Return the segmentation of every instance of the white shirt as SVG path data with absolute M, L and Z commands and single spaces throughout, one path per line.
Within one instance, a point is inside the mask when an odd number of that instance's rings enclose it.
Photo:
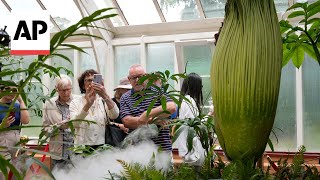
M 74 141 L 75 145 L 98 145 L 105 144 L 105 126 L 108 121 L 108 117 L 112 119 L 117 118 L 119 114 L 119 110 L 116 104 L 112 100 L 113 108 L 109 110 L 107 106 L 103 101 L 102 97 L 97 97 L 97 98 L 91 107 L 87 112 L 83 111 L 83 107 L 86 103 L 86 99 L 83 97 L 72 100 L 70 104 L 70 114 L 71 120 L 78 119 L 92 121 L 96 122 L 96 124 L 85 122 L 83 121 L 74 123 L 75 129 L 75 133 L 76 135 Z
M 193 98 L 188 95 L 184 96 L 191 102 L 191 104 L 187 101 L 183 100 L 179 109 L 179 115 L 178 119 L 194 118 L 199 115 L 199 111 L 198 111 L 196 103 Z M 179 156 L 185 156 L 188 151 L 186 144 L 187 136 L 188 132 L 186 127 L 185 131 L 184 129 L 179 136 L 173 144 L 173 148 L 177 148 L 179 152 Z

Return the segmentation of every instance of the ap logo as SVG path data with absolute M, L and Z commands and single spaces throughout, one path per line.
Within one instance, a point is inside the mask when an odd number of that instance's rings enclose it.
M 50 17 L 47 11 L 42 10 L 40 11 L 31 11 L 23 12 L 19 11 L 19 12 L 12 11 L 10 14 L 10 19 L 8 27 L 9 28 L 8 32 L 11 37 L 11 46 L 10 55 L 46 55 L 50 54 L 50 32 L 49 27 Z

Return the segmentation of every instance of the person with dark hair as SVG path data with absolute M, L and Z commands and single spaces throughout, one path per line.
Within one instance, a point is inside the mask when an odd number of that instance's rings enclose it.
M 194 73 L 191 73 L 187 75 L 187 78 L 183 81 L 181 89 L 181 93 L 183 96 L 187 96 L 191 97 L 195 101 L 198 112 L 200 112 L 201 108 L 202 105 L 203 107 L 203 100 L 202 87 L 203 87 L 201 78 L 198 74 Z
M 3 95 L 0 100 L 0 119 L 1 127 L 10 128 L 19 126 L 22 124 L 28 124 L 30 120 L 29 111 L 28 113 L 27 108 L 23 100 L 19 94 L 17 102 L 13 102 L 15 96 L 19 93 L 16 85 L 1 85 L 0 91 Z M 20 129 L 12 130 L 14 129 L 0 132 L 0 146 L 2 146 L 0 149 L 0 155 L 5 159 L 9 160 L 15 156 L 17 149 L 8 147 L 14 147 L 20 140 Z M 9 110 L 9 106 L 14 104 L 13 108 L 8 117 L 4 119 Z M 12 84 L 16 84 L 15 83 L 11 81 Z
M 197 117 L 201 111 L 201 106 L 203 106 L 202 81 L 201 77 L 195 73 L 189 73 L 182 83 L 181 91 L 181 95 L 182 95 L 190 101 L 183 100 L 178 110 L 178 119 L 182 119 L 193 118 Z M 187 143 L 187 139 L 188 131 L 186 127 L 179 136 L 173 144 L 173 147 L 178 149 L 179 156 L 183 157 L 185 163 L 197 166 L 201 166 L 204 161 L 204 155 L 205 151 L 202 147 L 201 143 L 198 137 L 193 138 L 193 148 L 191 152 L 188 152 Z
M 107 93 L 103 83 L 101 84 L 93 82 L 94 80 L 94 75 L 99 73 L 93 69 L 89 69 L 82 73 L 78 79 L 79 87 L 81 91 L 84 95 L 83 97 L 74 99 L 70 104 L 70 114 L 71 120 L 87 120 L 96 122 L 94 123 L 90 123 L 83 121 L 74 122 L 75 130 L 75 137 L 74 141 L 75 145 L 84 145 L 91 148 L 91 149 L 95 149 L 104 144 L 105 144 L 105 125 L 109 122 L 109 118 L 113 119 L 117 118 L 119 114 L 119 110 L 117 106 Z

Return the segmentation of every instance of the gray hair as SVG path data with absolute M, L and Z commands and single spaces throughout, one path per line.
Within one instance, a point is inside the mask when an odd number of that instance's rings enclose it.
M 70 77 L 64 74 L 60 74 L 60 78 L 59 76 L 55 78 L 55 86 L 56 88 L 61 87 L 63 88 L 70 84 L 72 87 L 72 82 Z
M 145 69 L 142 65 L 138 64 L 132 64 L 134 65 L 130 66 L 128 73 L 129 74 L 131 73 L 129 72 L 133 69 L 138 68 L 142 68 L 145 72 Z

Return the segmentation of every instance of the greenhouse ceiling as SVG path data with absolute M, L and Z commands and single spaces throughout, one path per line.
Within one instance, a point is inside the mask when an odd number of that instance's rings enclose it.
M 110 7 L 114 7 L 111 13 L 115 13 L 119 15 L 110 19 L 103 20 L 102 25 L 106 28 L 110 29 L 112 33 L 109 34 L 111 38 L 118 37 L 127 37 L 147 35 L 177 34 L 180 33 L 205 32 L 210 32 L 218 30 L 223 19 L 226 0 L 1 0 L 0 7 L 0 19 L 2 19 L 1 15 L 9 14 L 12 11 L 41 10 L 49 10 L 51 21 L 50 29 L 52 33 L 59 31 L 75 23 L 83 17 L 99 9 Z M 276 8 L 280 15 L 290 6 L 295 3 L 295 0 L 275 0 Z M 300 2 L 304 0 L 297 0 Z

